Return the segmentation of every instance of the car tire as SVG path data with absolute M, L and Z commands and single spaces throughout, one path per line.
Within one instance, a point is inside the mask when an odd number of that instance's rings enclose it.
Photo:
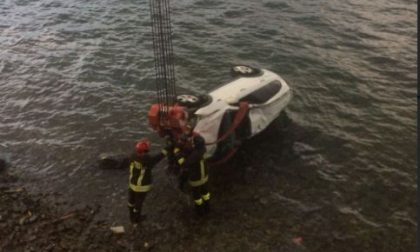
M 236 65 L 231 68 L 231 72 L 234 77 L 241 76 L 254 76 L 259 75 L 261 71 L 259 69 L 255 68 L 245 65 Z
M 201 99 L 197 96 L 189 94 L 181 94 L 183 95 L 179 95 L 176 97 L 178 104 L 179 104 L 183 106 L 192 107 L 199 105 L 201 103 Z

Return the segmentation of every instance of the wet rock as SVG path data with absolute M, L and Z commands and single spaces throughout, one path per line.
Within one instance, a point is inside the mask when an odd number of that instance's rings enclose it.
M 98 246 L 99 245 L 94 244 L 90 244 L 92 245 L 89 245 L 88 249 L 92 251 L 97 250 Z
M 28 224 L 35 222 L 38 218 L 38 215 L 32 215 L 27 221 Z
M 56 246 L 56 244 L 55 243 L 51 243 L 45 247 L 45 250 L 48 251 L 53 251 L 53 250 Z
M 128 155 L 122 154 L 116 154 L 102 153 L 104 154 L 100 154 L 98 160 L 98 164 L 99 168 L 104 169 L 123 169 L 128 168 L 129 163 L 129 159 Z
M 78 221 L 74 219 L 67 219 L 66 221 L 62 223 L 63 228 L 65 228 L 62 230 L 67 230 L 65 229 L 79 231 L 80 229 L 80 225 L 79 221 Z
M 6 161 L 4 159 L 0 159 L 0 173 L 4 171 L 6 168 Z
M 21 225 L 25 224 L 27 217 L 28 216 L 24 216 L 19 219 L 19 224 Z
M 20 202 L 19 202 L 13 206 L 12 211 L 18 213 L 23 213 L 27 211 L 27 206 L 23 204 Z
M 30 246 L 29 248 L 25 248 L 25 250 L 23 251 L 28 252 L 32 252 L 36 251 L 34 247 Z
M 34 235 L 32 235 L 28 237 L 26 241 L 30 242 L 36 240 L 37 237 Z
M 260 198 L 259 201 L 260 204 L 264 205 L 264 206 L 268 204 L 268 199 L 264 198 Z
M 123 226 L 113 226 L 115 227 L 110 227 L 110 230 L 115 234 L 121 234 L 125 233 L 125 230 Z
M 153 243 L 149 242 L 144 242 L 143 246 L 146 250 L 150 250 L 153 249 L 154 245 Z
M 297 245 L 301 245 L 303 241 L 303 238 L 301 237 L 296 237 L 292 239 L 292 242 Z
M 62 240 L 61 242 L 60 240 L 59 246 L 62 248 L 68 248 L 68 245 L 66 241 Z

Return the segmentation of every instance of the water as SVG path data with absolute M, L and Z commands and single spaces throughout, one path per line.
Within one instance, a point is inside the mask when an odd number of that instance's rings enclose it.
M 269 69 L 281 75 L 294 90 L 294 97 L 285 114 L 265 133 L 250 141 L 232 163 L 214 172 L 214 204 L 216 215 L 223 217 L 233 209 L 243 209 L 249 218 L 232 215 L 225 228 L 246 222 L 257 230 L 275 233 L 272 223 L 287 230 L 277 231 L 289 242 L 288 235 L 302 236 L 309 251 L 368 249 L 386 251 L 409 251 L 415 247 L 417 178 L 416 165 L 417 2 L 411 0 L 281 1 L 234 0 L 230 1 L 172 1 L 173 11 L 174 49 L 176 56 L 177 87 L 203 93 L 229 80 L 229 66 L 236 63 L 251 64 Z M 60 192 L 63 198 L 74 202 L 103 204 L 102 217 L 117 223 L 126 222 L 125 198 L 127 174 L 121 171 L 101 171 L 94 167 L 97 155 L 103 152 L 129 152 L 135 140 L 150 135 L 157 149 L 161 143 L 148 126 L 146 115 L 150 103 L 154 101 L 154 71 L 148 1 L 80 0 L 5 0 L 0 2 L 0 142 L 4 151 L 10 153 L 14 168 L 35 191 Z M 178 195 L 162 170 L 156 169 L 156 185 L 145 211 L 169 215 L 168 209 L 181 209 L 189 200 L 153 207 L 154 202 Z M 270 249 L 282 247 L 273 235 L 264 233 Z M 246 169 L 247 184 L 238 183 L 237 170 Z M 213 222 L 206 233 L 212 234 Z

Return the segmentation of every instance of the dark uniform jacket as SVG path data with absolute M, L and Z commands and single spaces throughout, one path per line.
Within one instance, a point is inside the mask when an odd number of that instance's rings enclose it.
M 129 188 L 135 192 L 146 192 L 150 190 L 152 182 L 151 170 L 157 163 L 163 159 L 164 155 L 163 153 L 153 154 L 146 153 L 142 155 L 137 155 L 139 154 L 133 153 L 130 159 L 129 172 L 130 170 L 129 183 Z
M 205 158 L 206 149 L 204 145 L 201 147 L 197 147 L 193 149 L 187 154 L 186 158 L 182 158 L 178 161 L 181 165 L 181 169 L 187 172 L 190 185 L 194 187 L 204 185 L 208 180 L 208 169 Z M 200 136 L 193 136 L 196 137 L 202 137 Z

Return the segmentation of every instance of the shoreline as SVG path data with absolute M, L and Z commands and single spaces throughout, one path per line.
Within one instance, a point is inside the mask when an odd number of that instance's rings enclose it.
M 44 194 L 36 193 L 29 193 L 16 176 L 4 170 L 0 175 L 0 251 L 115 251 L 127 251 L 133 248 L 133 244 L 130 240 L 131 237 L 130 230 L 126 230 L 126 234 L 114 234 L 110 229 L 110 225 L 104 221 L 100 220 L 95 220 L 95 216 L 101 211 L 101 207 L 88 205 L 62 210 L 59 202 L 53 203 L 46 199 Z

